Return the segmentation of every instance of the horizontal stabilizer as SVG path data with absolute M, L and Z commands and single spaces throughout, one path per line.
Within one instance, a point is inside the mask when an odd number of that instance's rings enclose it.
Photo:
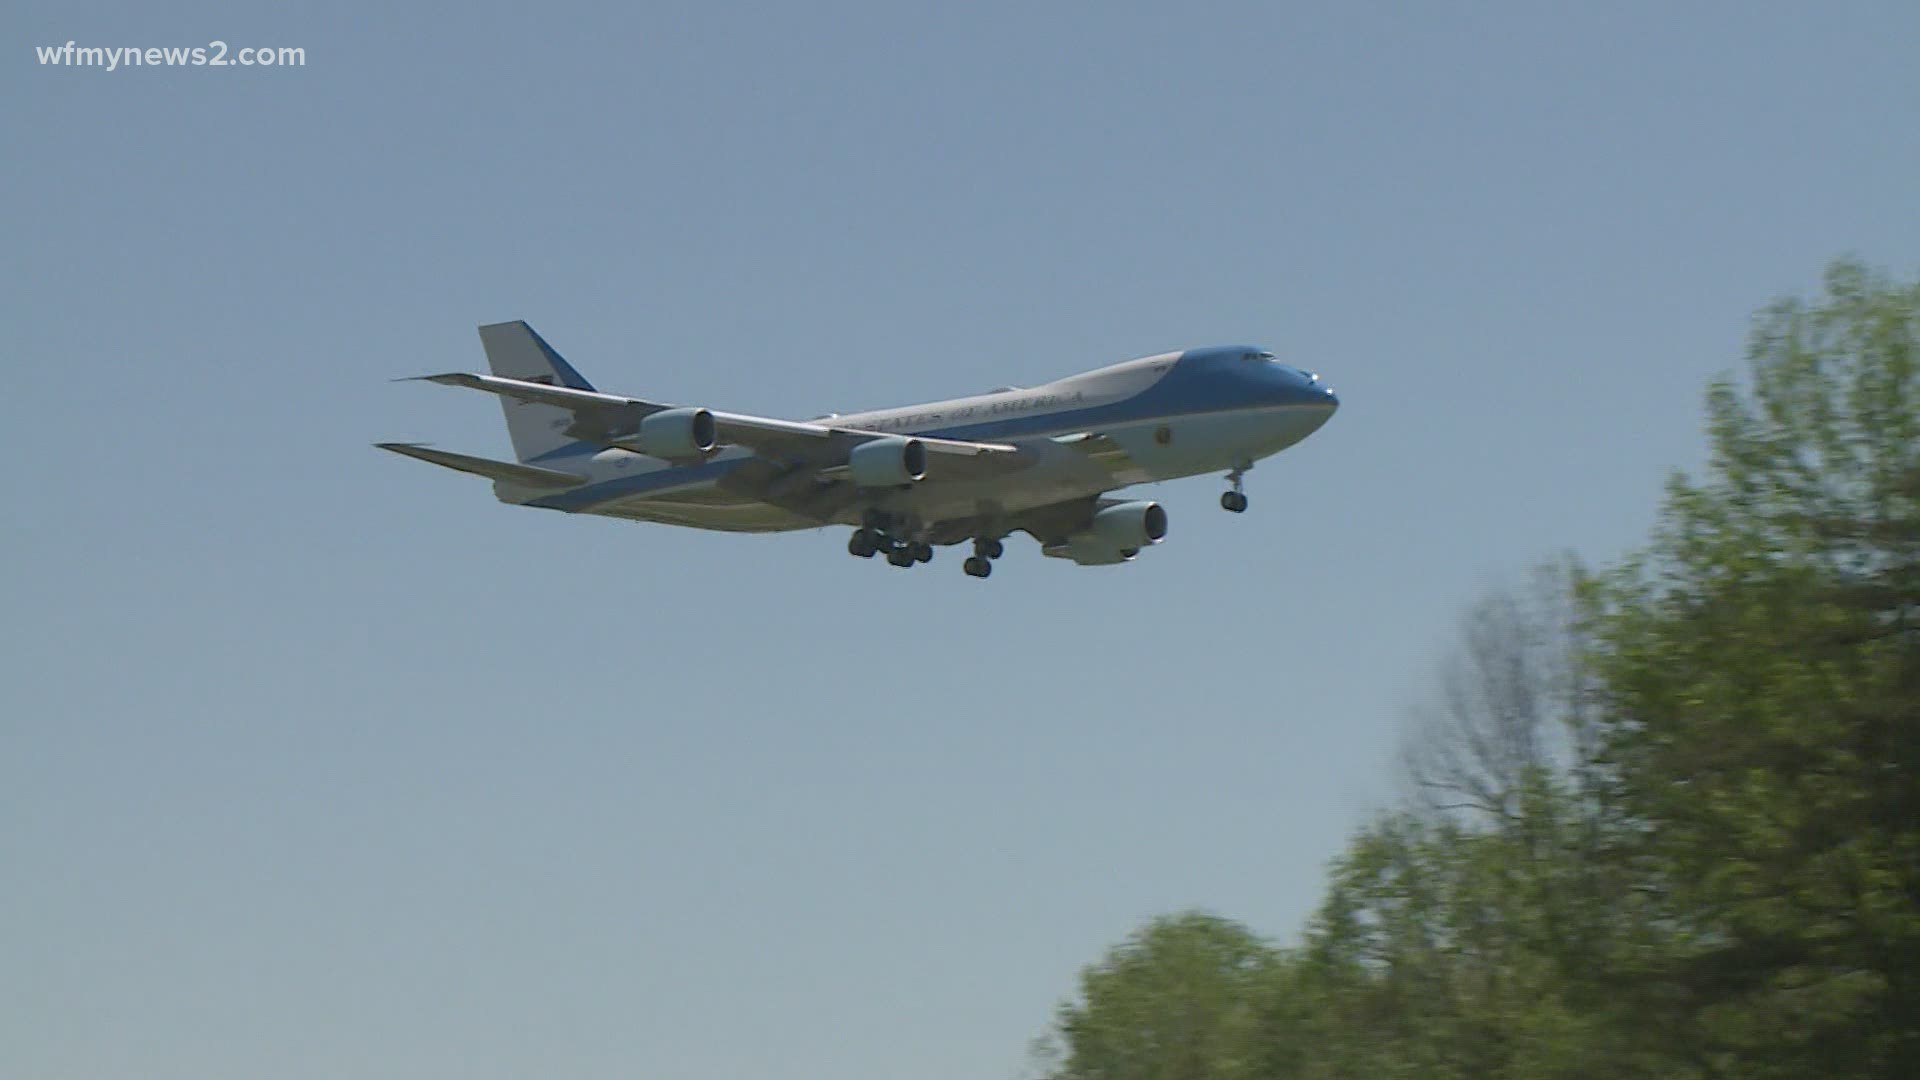
M 533 488 L 558 489 L 580 486 L 588 481 L 588 477 L 573 473 L 520 464 L 498 461 L 429 448 L 425 445 L 408 443 L 380 443 L 375 445 L 380 448 L 452 469 Z

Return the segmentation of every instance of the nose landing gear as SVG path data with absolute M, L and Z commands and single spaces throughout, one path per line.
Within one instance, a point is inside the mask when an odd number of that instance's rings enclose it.
M 1244 474 L 1252 468 L 1252 462 L 1237 465 L 1226 475 L 1233 489 L 1222 494 L 1220 500 L 1221 508 L 1234 513 L 1242 513 L 1248 508 L 1248 499 L 1243 490 Z

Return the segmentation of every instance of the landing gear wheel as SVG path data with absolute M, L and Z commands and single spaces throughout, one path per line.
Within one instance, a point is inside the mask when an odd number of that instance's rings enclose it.
M 1242 513 L 1247 509 L 1248 501 L 1243 491 L 1244 474 L 1252 468 L 1252 461 L 1237 464 L 1226 476 L 1231 485 L 1232 489 L 1221 496 L 1221 506 L 1229 512 Z
M 901 546 L 887 553 L 887 560 L 892 566 L 905 568 L 914 566 L 917 562 L 912 552 L 907 546 Z
M 1000 558 L 1004 553 L 1003 543 L 997 539 L 976 539 L 974 546 L 976 556 L 985 560 L 992 560 Z
M 992 563 L 986 558 L 977 555 L 968 558 L 963 563 L 963 570 L 967 575 L 978 578 L 988 578 L 992 571 Z
M 931 563 L 934 553 L 932 544 L 922 541 L 917 541 L 909 544 L 907 548 L 914 560 L 920 563 Z
M 850 538 L 848 544 L 849 554 L 859 558 L 871 558 L 879 550 L 879 539 L 873 531 L 868 529 L 859 529 L 854 532 Z

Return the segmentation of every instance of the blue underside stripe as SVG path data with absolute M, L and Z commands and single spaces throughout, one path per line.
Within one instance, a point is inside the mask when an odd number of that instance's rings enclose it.
M 714 481 L 753 458 L 737 458 L 724 461 L 705 462 L 697 465 L 664 469 L 607 481 L 529 501 L 526 505 L 576 512 L 639 495 Z

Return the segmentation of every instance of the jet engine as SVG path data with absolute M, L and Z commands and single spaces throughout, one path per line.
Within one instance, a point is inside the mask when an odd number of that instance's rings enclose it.
M 853 448 L 848 457 L 848 475 L 857 487 L 866 488 L 898 487 L 923 479 L 927 470 L 927 450 L 923 443 L 915 439 L 896 437 L 886 437 L 863 443 Z
M 1159 543 L 1166 535 L 1169 520 L 1165 509 L 1151 500 L 1110 504 L 1097 511 L 1087 529 L 1068 537 L 1063 541 L 1043 546 L 1043 554 L 1052 557 L 1067 558 L 1081 565 L 1107 565 L 1131 561 L 1141 548 Z
M 708 410 L 699 408 L 675 408 L 652 413 L 641 420 L 633 444 L 645 455 L 668 460 L 682 460 L 700 457 L 712 451 L 717 443 L 717 427 L 714 417 Z

